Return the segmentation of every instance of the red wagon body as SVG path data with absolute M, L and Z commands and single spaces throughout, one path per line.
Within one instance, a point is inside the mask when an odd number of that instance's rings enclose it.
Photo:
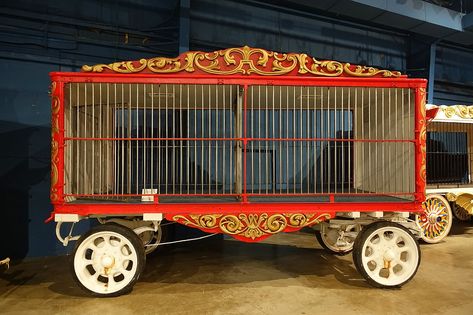
M 397 72 L 331 61 L 320 61 L 305 54 L 282 54 L 244 46 L 209 53 L 189 51 L 176 58 L 161 58 L 83 67 L 81 73 L 52 72 L 52 176 L 51 199 L 54 206 L 52 217 L 58 222 L 75 222 L 84 218 L 138 218 L 155 223 L 155 231 L 163 218 L 213 233 L 222 232 L 244 241 L 258 241 L 278 232 L 289 232 L 343 215 L 358 213 L 405 213 L 420 212 L 425 198 L 425 80 L 408 78 Z

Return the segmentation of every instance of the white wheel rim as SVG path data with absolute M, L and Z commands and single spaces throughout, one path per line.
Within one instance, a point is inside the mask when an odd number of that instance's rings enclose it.
M 449 232 L 451 225 L 452 220 L 451 216 L 451 212 L 449 210 L 449 205 L 444 201 L 437 197 L 433 196 L 428 198 L 423 204 L 424 212 L 417 216 L 417 223 L 422 230 L 424 240 L 426 239 L 432 241 L 439 241 L 445 237 Z
M 417 245 L 414 238 L 408 233 L 401 228 L 393 227 L 385 227 L 377 230 L 370 234 L 363 245 L 362 252 L 362 264 L 364 269 L 371 279 L 382 285 L 389 286 L 394 286 L 399 285 L 410 279 L 415 272 L 419 263 L 419 254 Z
M 340 229 L 335 228 L 331 228 L 328 226 L 323 229 L 320 234 L 323 241 L 326 246 L 331 250 L 335 252 L 346 252 L 352 250 L 356 236 L 354 237 L 350 236 L 353 234 L 359 232 L 359 228 L 355 225 L 350 225 L 346 227 L 345 226 Z M 344 235 L 340 235 L 341 232 Z
M 80 282 L 90 291 L 100 294 L 110 294 L 119 291 L 128 285 L 134 278 L 137 270 L 138 260 L 137 253 L 132 244 L 128 239 L 121 234 L 109 231 L 101 231 L 93 234 L 86 238 L 78 247 L 74 257 L 74 270 Z

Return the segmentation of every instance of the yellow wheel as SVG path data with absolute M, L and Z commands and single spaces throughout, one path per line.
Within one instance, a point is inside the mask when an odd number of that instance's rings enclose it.
M 444 239 L 449 234 L 452 223 L 452 212 L 448 201 L 441 195 L 434 194 L 428 196 L 423 204 L 424 212 L 416 216 L 416 222 L 422 230 L 422 240 L 428 243 L 437 243 Z

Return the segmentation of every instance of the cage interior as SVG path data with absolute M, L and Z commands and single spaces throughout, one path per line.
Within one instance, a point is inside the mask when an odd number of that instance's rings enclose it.
M 327 201 L 329 194 L 334 194 L 336 201 L 412 200 L 414 189 L 414 97 L 411 89 L 391 88 L 299 86 L 257 85 L 248 87 L 247 91 L 237 85 L 94 83 L 68 83 L 65 89 L 65 133 L 66 139 L 65 162 L 65 192 L 69 200 L 90 199 L 140 202 L 142 193 L 158 193 L 162 202 L 183 201 L 183 197 L 204 199 L 217 198 L 221 201 L 236 201 L 243 192 L 255 201 L 288 198 L 300 200 Z

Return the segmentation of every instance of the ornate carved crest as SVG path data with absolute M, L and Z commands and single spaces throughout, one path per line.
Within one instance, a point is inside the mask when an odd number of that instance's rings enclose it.
M 300 230 L 302 227 L 314 225 L 332 217 L 329 213 L 317 214 L 303 214 L 299 213 L 285 214 L 278 213 L 274 214 L 260 213 L 262 214 L 251 214 L 241 213 L 239 214 L 203 214 L 175 215 L 170 218 L 171 219 L 185 225 L 198 228 L 210 233 L 221 232 L 231 235 L 238 239 L 249 242 L 261 240 L 274 234 L 284 231 L 286 232 Z
M 124 61 L 108 64 L 84 65 L 81 71 L 98 73 L 109 72 L 129 74 L 134 73 L 155 73 L 159 74 L 184 72 L 191 73 L 196 72 L 219 75 L 256 75 L 270 76 L 289 75 L 301 75 L 325 77 L 338 77 L 342 76 L 361 77 L 402 77 L 401 72 L 385 70 L 367 66 L 356 65 L 327 60 L 321 61 L 302 53 L 281 53 L 245 46 L 237 48 L 232 48 L 211 52 L 192 51 L 184 53 L 175 58 L 157 57 L 149 59 L 141 59 L 137 61 Z

